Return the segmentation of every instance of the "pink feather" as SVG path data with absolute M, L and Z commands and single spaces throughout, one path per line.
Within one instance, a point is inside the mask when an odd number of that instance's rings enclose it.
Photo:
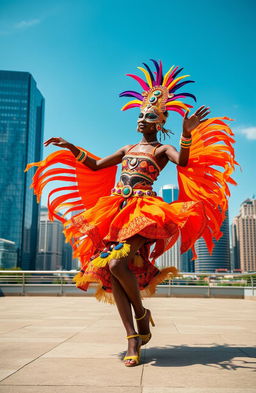
M 172 106 L 170 107 L 166 107 L 167 110 L 170 110 L 178 112 L 180 115 L 184 117 L 184 110 L 179 107 Z
M 134 103 L 136 104 L 132 104 L 128 105 L 125 109 L 122 110 L 124 111 L 131 108 L 135 107 L 139 107 L 142 105 L 138 104 Z
M 173 78 L 172 77 L 174 74 L 178 69 L 178 67 L 175 67 L 174 69 L 169 76 L 167 82 L 166 81 L 165 86 L 168 86 L 171 82 Z
M 127 74 L 127 76 L 129 76 L 136 80 L 146 92 L 147 90 L 148 92 L 149 88 L 148 84 L 144 82 L 141 78 L 136 75 L 131 74 Z

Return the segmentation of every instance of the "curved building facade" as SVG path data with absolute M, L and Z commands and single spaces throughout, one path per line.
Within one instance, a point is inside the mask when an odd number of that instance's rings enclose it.
M 223 236 L 217 241 L 213 240 L 215 245 L 211 256 L 209 253 L 207 247 L 203 238 L 200 238 L 195 244 L 195 249 L 198 257 L 195 261 L 195 273 L 201 273 L 203 272 L 208 273 L 215 272 L 216 269 L 224 269 L 231 270 L 230 257 L 230 252 L 229 229 L 229 223 L 228 212 L 227 217 L 224 221 L 222 225 L 221 230 L 223 232 Z

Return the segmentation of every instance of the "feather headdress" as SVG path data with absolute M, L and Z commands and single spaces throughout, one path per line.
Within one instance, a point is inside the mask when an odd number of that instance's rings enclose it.
M 151 59 L 155 67 L 156 71 L 153 72 L 147 64 L 143 63 L 144 67 L 138 67 L 138 69 L 142 71 L 145 77 L 145 80 L 134 74 L 126 74 L 137 81 L 144 91 L 140 93 L 132 90 L 128 90 L 120 93 L 119 97 L 131 97 L 136 98 L 126 103 L 122 108 L 123 111 L 135 107 L 140 107 L 142 111 L 154 108 L 154 109 L 161 117 L 161 121 L 165 122 L 166 118 L 163 114 L 167 111 L 173 111 L 177 112 L 184 117 L 185 112 L 190 110 L 193 106 L 184 103 L 179 99 L 183 98 L 190 97 L 196 101 L 196 97 L 192 94 L 184 92 L 177 94 L 177 90 L 189 83 L 195 82 L 191 80 L 184 81 L 182 80 L 190 75 L 177 76 L 184 69 L 182 68 L 172 66 L 165 75 L 163 73 L 162 62 Z

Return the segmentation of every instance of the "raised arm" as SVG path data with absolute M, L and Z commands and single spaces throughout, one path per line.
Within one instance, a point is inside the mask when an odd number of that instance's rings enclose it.
M 190 138 L 192 130 L 200 124 L 206 120 L 208 120 L 204 118 L 210 113 L 209 107 L 201 106 L 189 119 L 188 112 L 186 112 L 183 121 L 183 131 L 182 135 L 186 138 Z M 181 147 L 180 152 L 177 151 L 175 147 L 170 145 L 166 145 L 166 150 L 165 152 L 169 160 L 181 166 L 186 166 L 188 162 L 189 158 L 189 148 L 185 148 Z
M 85 165 L 91 169 L 96 170 L 104 168 L 118 164 L 121 162 L 124 155 L 128 147 L 128 145 L 126 145 L 118 150 L 114 153 L 101 159 L 97 160 L 93 158 L 88 155 L 83 163 Z M 47 146 L 50 144 L 60 147 L 69 149 L 73 154 L 76 158 L 79 155 L 80 151 L 76 146 L 59 137 L 53 137 L 44 142 L 44 145 Z

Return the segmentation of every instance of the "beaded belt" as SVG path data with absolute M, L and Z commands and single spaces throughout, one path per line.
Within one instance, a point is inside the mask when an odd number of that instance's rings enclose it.
M 112 194 L 110 195 L 120 195 L 124 197 L 125 198 L 127 198 L 131 196 L 156 196 L 157 194 L 157 193 L 151 190 L 139 189 L 133 189 L 130 185 L 126 185 L 122 187 L 115 187 L 111 190 Z

